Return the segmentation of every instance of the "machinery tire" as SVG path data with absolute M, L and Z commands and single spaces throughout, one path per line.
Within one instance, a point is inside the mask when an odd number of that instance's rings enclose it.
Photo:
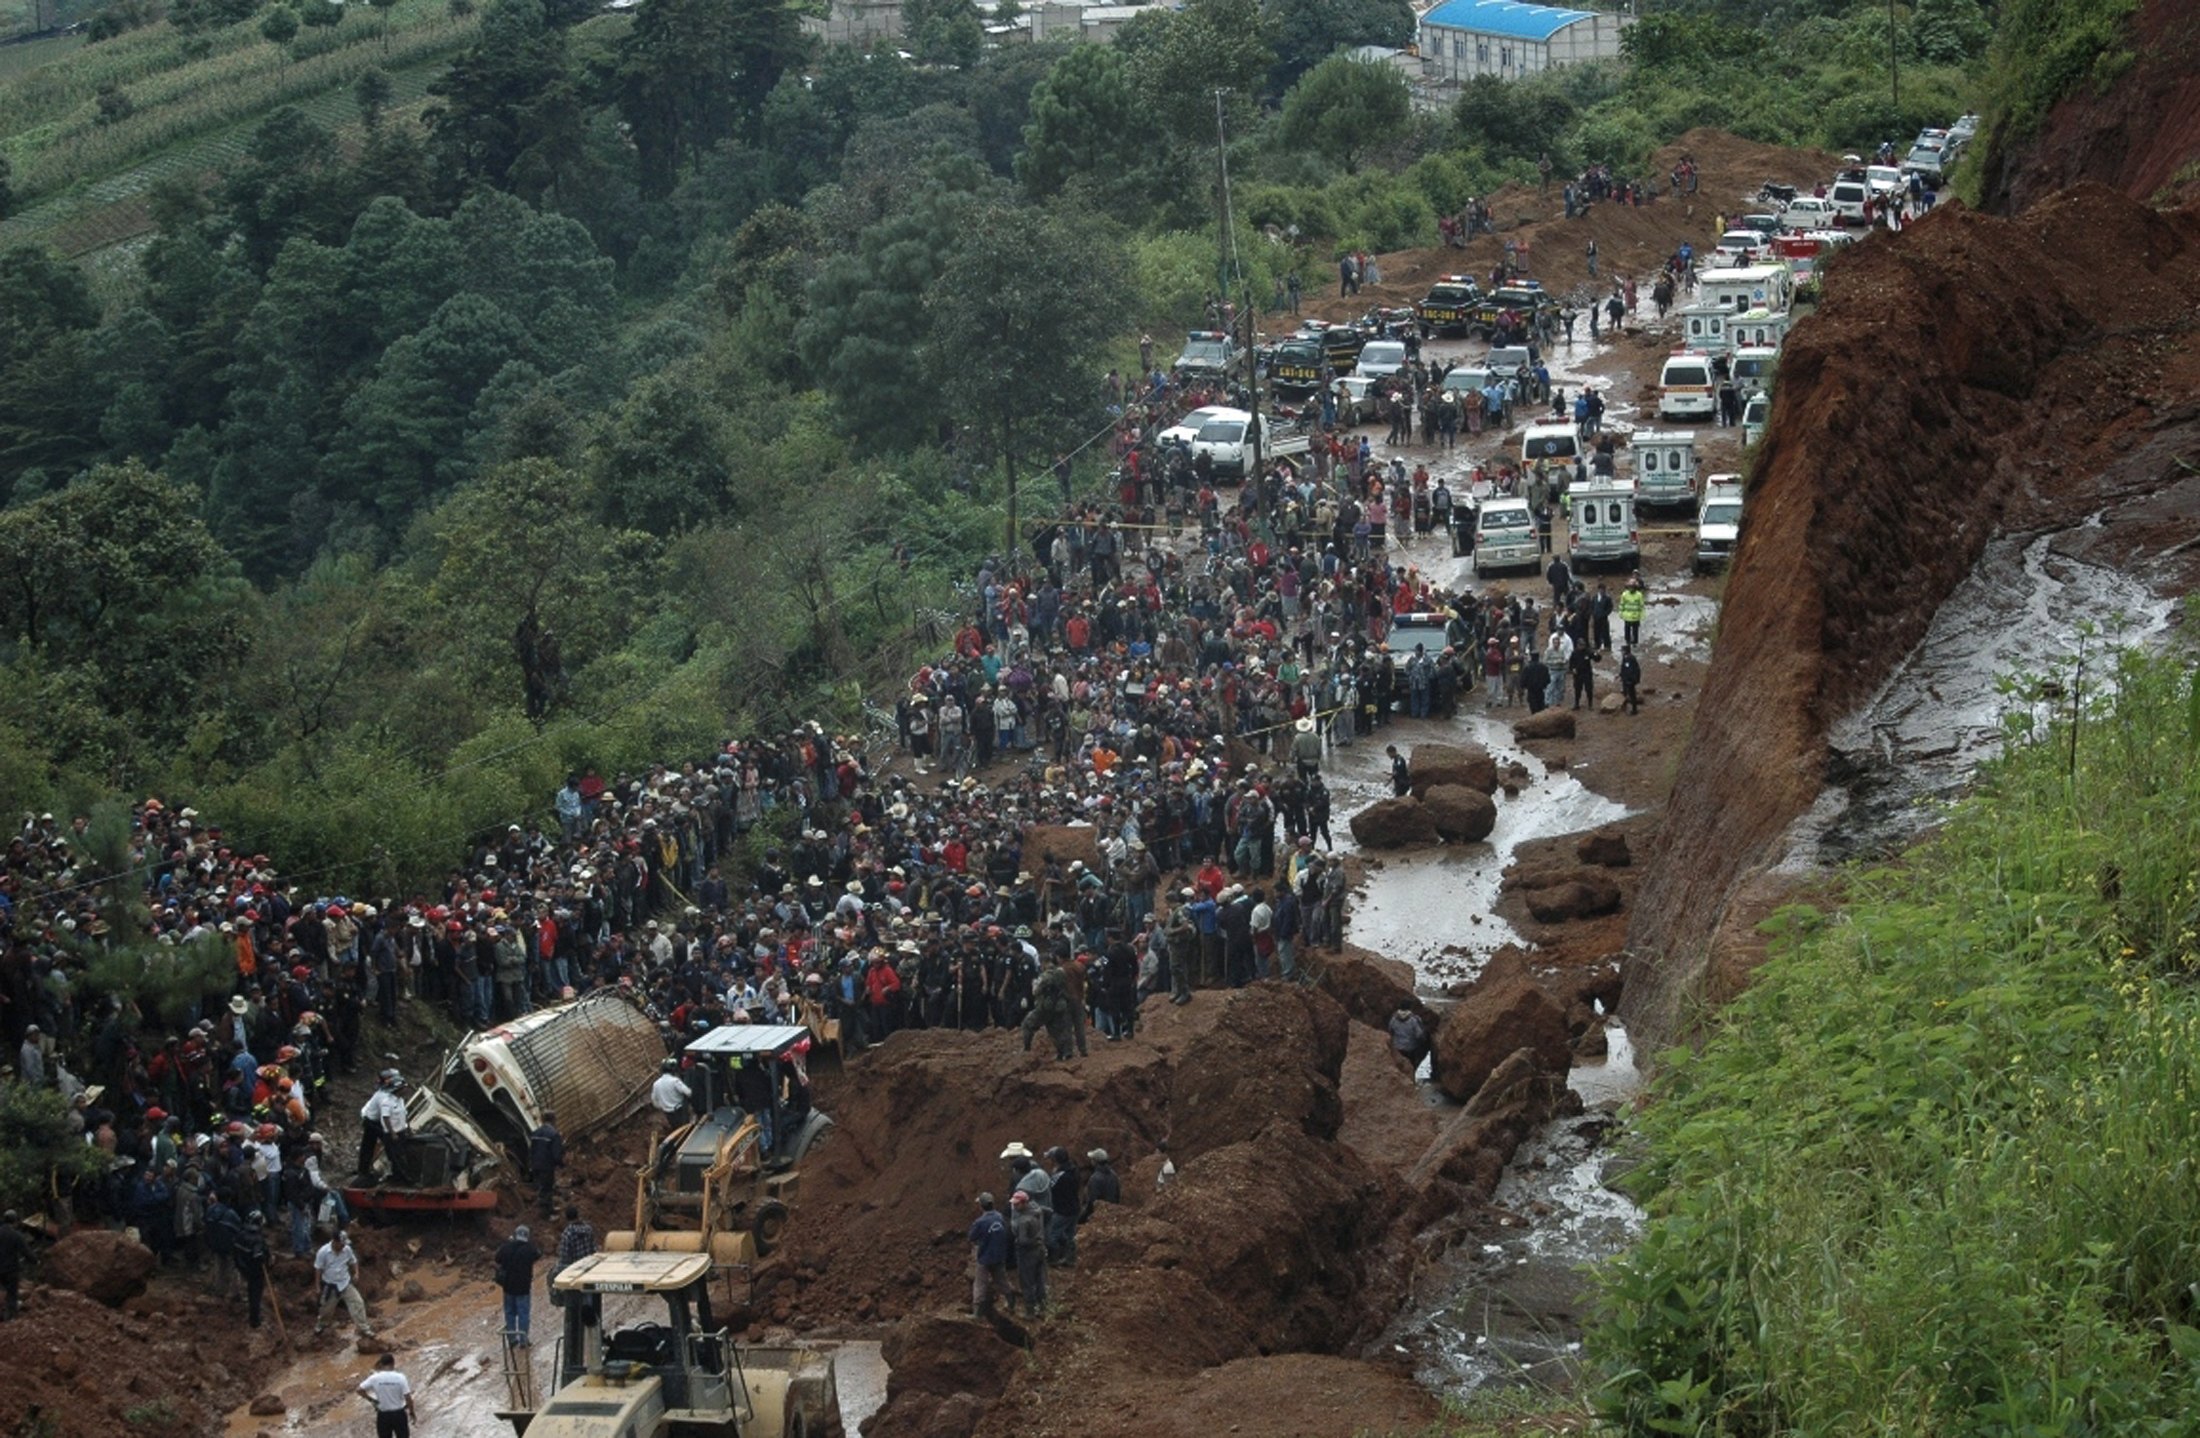
M 789 1223 L 789 1211 L 786 1204 L 776 1199 L 765 1199 L 758 1207 L 751 1224 L 751 1231 L 759 1257 L 769 1257 L 778 1247 Z

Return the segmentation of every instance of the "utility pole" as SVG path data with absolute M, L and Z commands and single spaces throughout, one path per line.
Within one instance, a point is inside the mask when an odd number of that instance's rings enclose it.
M 1893 107 L 1899 112 L 1899 46 L 1895 0 L 1889 0 L 1888 6 L 1890 35 L 1890 70 L 1891 98 Z
M 1217 88 L 1214 93 L 1217 134 L 1219 234 L 1218 239 L 1218 299 L 1225 308 L 1229 304 L 1233 279 L 1240 281 L 1246 372 L 1248 421 L 1246 438 L 1251 448 L 1242 482 L 1255 483 L 1264 469 L 1264 432 L 1260 406 L 1255 338 L 1257 334 L 1250 283 L 1241 270 L 1236 253 L 1233 212 L 1227 167 L 1227 140 L 1224 103 L 1225 89 Z M 1226 326 L 1224 333 L 1234 333 L 1237 326 Z

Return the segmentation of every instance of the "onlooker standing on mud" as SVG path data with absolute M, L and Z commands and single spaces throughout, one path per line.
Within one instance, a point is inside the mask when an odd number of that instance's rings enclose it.
M 0 1322 L 10 1321 L 18 1315 L 20 1304 L 20 1282 L 29 1257 L 29 1242 L 21 1230 L 19 1212 L 10 1208 L 0 1218 Z
M 1631 714 L 1639 714 L 1641 705 L 1639 687 L 1641 676 L 1641 667 L 1631 648 L 1622 644 L 1619 674 L 1626 709 Z
M 542 1123 L 530 1134 L 529 1161 L 530 1174 L 537 1189 L 538 1213 L 546 1219 L 552 1216 L 556 1177 L 564 1158 L 563 1138 L 555 1124 L 555 1112 L 546 1109 L 542 1115 Z
M 1006 1270 L 1009 1236 L 1007 1225 L 996 1210 L 994 1196 L 986 1191 L 977 1197 L 979 1213 L 966 1235 L 973 1248 L 972 1308 L 974 1317 L 986 1318 L 991 1316 L 995 1293 L 1013 1297 Z
M 313 1264 L 319 1295 L 315 1335 L 324 1333 L 330 1310 L 341 1303 L 351 1318 L 361 1339 L 373 1338 L 373 1332 L 365 1302 L 354 1281 L 358 1263 L 356 1251 L 348 1242 L 340 1226 L 315 1254 Z M 238 1263 L 247 1280 L 249 1290 L 251 1275 L 240 1252 Z M 257 1233 L 258 1225 L 248 1217 L 247 1234 Z
M 385 1353 L 378 1359 L 375 1371 L 358 1384 L 355 1391 L 368 1400 L 376 1411 L 376 1438 L 409 1438 L 414 1406 L 409 1382 L 397 1369 L 394 1355 Z
M 1049 1261 L 1066 1267 L 1074 1266 L 1076 1259 L 1076 1237 L 1081 1209 L 1079 1199 L 1081 1177 L 1065 1147 L 1055 1146 L 1048 1153 L 1053 1175 L 1050 1193 L 1053 1210 L 1046 1224 L 1045 1243 Z
M 1016 1260 L 1018 1286 L 1026 1313 L 1032 1317 L 1040 1317 L 1047 1303 L 1047 1271 L 1050 1259 L 1047 1244 L 1047 1220 L 1025 1192 L 1017 1191 L 1011 1195 L 1011 1214 L 1008 1225 Z
M 1080 1222 L 1089 1221 L 1097 1204 L 1102 1202 L 1120 1204 L 1122 1200 L 1120 1177 L 1113 1168 L 1108 1152 L 1101 1147 L 1088 1151 L 1087 1158 L 1093 1167 L 1085 1185 Z
M 519 1224 L 494 1256 L 495 1277 L 502 1292 L 502 1323 L 507 1342 L 517 1346 L 531 1346 L 531 1297 L 534 1267 L 541 1257 L 540 1251 L 532 1241 L 530 1227 Z

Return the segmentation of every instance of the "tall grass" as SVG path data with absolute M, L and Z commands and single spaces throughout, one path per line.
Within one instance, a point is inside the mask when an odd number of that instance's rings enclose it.
M 1600 1405 L 1627 1433 L 2129 1434 L 2190 1431 L 2200 1369 L 2200 1011 L 2195 862 L 2200 850 L 2200 706 L 2186 662 L 2123 656 L 2114 693 L 2085 717 L 2073 773 L 2066 726 L 2023 734 L 1936 836 L 1900 866 L 1851 874 L 1843 907 L 1785 913 L 1768 963 L 1701 1053 L 1675 1055 L 1642 1125 L 1648 1155 L 1638 1181 L 1654 1217 L 1637 1249 L 1610 1267 L 1593 1349 L 1613 1365 Z

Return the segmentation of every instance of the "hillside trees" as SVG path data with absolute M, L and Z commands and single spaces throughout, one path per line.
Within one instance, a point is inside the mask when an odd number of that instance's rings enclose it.
M 1017 176 L 1031 194 L 1042 199 L 1057 193 L 1072 176 L 1100 174 L 1109 163 L 1120 165 L 1138 147 L 1138 107 L 1127 64 L 1121 52 L 1109 46 L 1086 45 L 1073 50 L 1060 59 L 1031 93 L 1029 122 L 1023 129 L 1024 147 L 1014 162 Z
M 751 131 L 764 103 L 784 73 L 807 52 L 798 0 L 645 0 L 621 45 L 616 80 L 619 108 L 631 127 L 644 193 L 663 196 L 672 190 L 681 165 L 694 161 L 720 141 Z
M 1335 55 L 1315 67 L 1294 86 L 1285 100 L 1281 133 L 1284 144 L 1311 147 L 1341 166 L 1348 174 L 1355 173 L 1368 151 L 1401 138 L 1410 120 L 1410 101 L 1403 76 L 1390 64 Z

